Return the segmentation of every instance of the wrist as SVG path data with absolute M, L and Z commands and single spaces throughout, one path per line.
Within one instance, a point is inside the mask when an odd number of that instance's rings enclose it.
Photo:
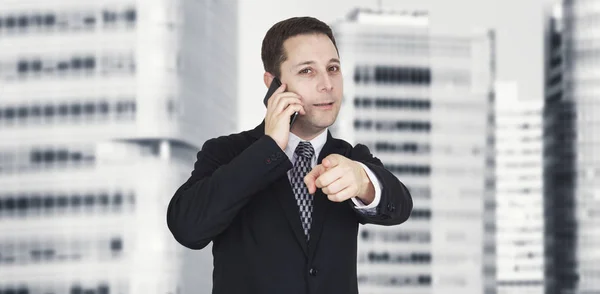
M 278 146 L 283 152 L 284 150 L 285 152 L 286 144 L 280 142 L 272 136 L 268 134 L 264 134 L 270 137 Z
M 368 176 L 364 170 L 361 165 L 361 188 L 357 196 L 356 196 L 360 201 L 366 205 L 369 205 L 374 199 L 375 192 L 374 187 Z

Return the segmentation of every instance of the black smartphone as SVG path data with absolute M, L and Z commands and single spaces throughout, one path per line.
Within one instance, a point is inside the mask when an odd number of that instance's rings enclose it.
M 267 106 L 268 99 L 272 96 L 275 91 L 282 85 L 281 81 L 276 77 L 275 77 L 272 82 L 263 100 L 265 107 Z M 290 118 L 290 130 L 295 120 L 298 115 L 298 112 L 295 112 Z

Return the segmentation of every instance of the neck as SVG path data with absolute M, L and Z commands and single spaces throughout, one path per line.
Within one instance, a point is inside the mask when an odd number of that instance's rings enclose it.
M 290 132 L 302 139 L 302 140 L 309 141 L 315 138 L 321 134 L 325 131 L 325 128 L 313 128 L 312 130 L 308 130 L 304 128 L 302 128 L 300 124 L 296 123 L 292 126 L 292 128 Z

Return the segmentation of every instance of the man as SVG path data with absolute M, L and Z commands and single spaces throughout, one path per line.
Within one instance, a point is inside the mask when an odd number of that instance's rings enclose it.
M 265 69 L 264 82 L 268 88 L 276 76 L 284 83 L 269 99 L 265 118 L 261 124 L 252 130 L 207 140 L 199 152 L 191 177 L 175 192 L 167 211 L 168 226 L 177 241 L 190 249 L 202 249 L 212 241 L 214 259 L 213 294 L 228 293 L 358 293 L 356 270 L 358 224 L 397 225 L 407 220 L 412 210 L 412 199 L 406 187 L 371 154 L 366 146 L 358 144 L 354 147 L 342 140 L 333 138 L 327 128 L 334 123 L 341 106 L 343 82 L 339 55 L 331 30 L 325 23 L 309 17 L 287 19 L 276 24 L 267 32 L 262 45 L 262 57 Z M 290 117 L 295 111 L 300 113 L 290 131 Z

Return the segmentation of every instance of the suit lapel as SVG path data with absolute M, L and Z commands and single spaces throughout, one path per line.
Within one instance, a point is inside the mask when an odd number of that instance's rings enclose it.
M 312 219 L 312 223 L 310 232 L 309 257 L 312 257 L 319 242 L 321 237 L 325 221 L 329 210 L 333 204 L 322 191 L 319 187 L 314 195 Z M 327 141 L 319 155 L 317 162 L 317 165 L 322 163 L 323 158 L 324 158 L 331 154 L 339 154 L 344 155 L 346 151 L 341 144 L 336 144 L 336 140 L 331 135 L 329 131 L 328 132 Z
M 300 218 L 299 209 L 288 178 L 289 177 L 285 176 L 276 181 L 273 186 L 274 190 L 273 192 L 275 196 L 279 201 L 285 214 L 291 228 L 300 246 L 306 255 L 308 256 L 308 247 L 306 239 L 301 223 Z
M 273 183 L 273 188 L 272 192 L 278 200 L 283 210 L 292 231 L 299 245 L 302 249 L 305 255 L 308 256 L 308 246 L 301 223 L 299 209 L 287 174 Z M 257 139 L 264 135 L 265 120 L 263 120 L 257 127 L 249 132 L 251 136 Z
M 298 242 L 304 253 L 308 256 L 312 256 L 320 239 L 328 211 L 333 204 L 319 188 L 314 195 L 312 219 L 310 234 L 310 244 L 307 243 L 301 224 L 299 210 L 287 175 L 277 180 L 273 185 L 273 192 L 283 209 L 289 224 Z M 337 144 L 337 140 L 333 138 L 328 129 L 326 142 L 318 157 L 317 164 L 321 164 L 322 160 L 327 156 L 334 153 L 344 155 L 346 151 L 341 144 Z M 253 137 L 257 139 L 264 135 L 264 119 L 263 122 L 250 132 Z

